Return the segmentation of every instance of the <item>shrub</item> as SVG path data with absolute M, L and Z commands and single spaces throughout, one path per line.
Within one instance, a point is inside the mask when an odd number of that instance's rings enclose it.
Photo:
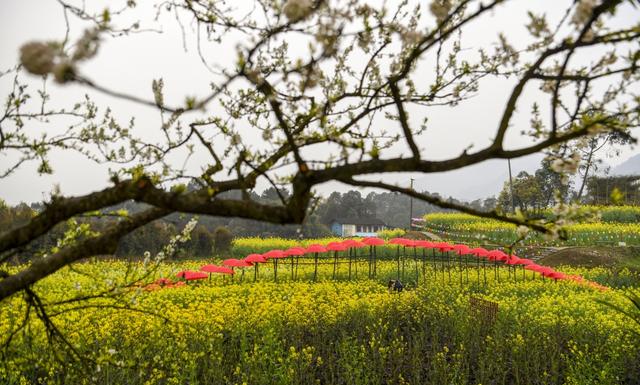
M 221 226 L 216 228 L 214 232 L 214 246 L 213 251 L 216 256 L 220 254 L 229 252 L 233 243 L 233 234 L 225 227 Z

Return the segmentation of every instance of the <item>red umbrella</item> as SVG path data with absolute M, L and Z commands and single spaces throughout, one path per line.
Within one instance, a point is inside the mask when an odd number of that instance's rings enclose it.
M 488 256 L 489 252 L 489 251 L 483 248 L 479 247 L 470 250 L 470 253 L 478 257 L 484 257 Z
M 291 278 L 293 281 L 294 277 L 294 261 L 295 263 L 295 269 L 297 273 L 297 268 L 300 256 L 305 254 L 307 250 L 301 247 L 293 247 L 286 250 L 284 251 L 285 255 L 290 256 L 294 256 L 297 258 L 291 258 Z
M 309 246 L 308 246 L 306 250 L 307 250 L 307 253 L 323 253 L 327 251 L 327 250 L 324 246 L 317 244 L 313 244 Z
M 188 281 L 191 280 L 205 279 L 209 277 L 207 274 L 201 272 L 193 271 L 181 271 L 176 274 L 177 277 L 182 278 L 183 278 Z
M 334 281 L 336 278 L 337 270 L 338 256 L 338 252 L 340 251 L 344 251 L 348 250 L 348 246 L 343 243 L 335 242 L 330 242 L 326 247 L 327 250 L 334 251 L 334 258 L 333 277 Z
M 508 259 L 508 255 L 503 252 L 504 251 L 498 250 L 491 250 L 487 255 L 489 260 L 498 261 L 505 261 Z
M 223 265 L 233 268 L 238 267 L 248 267 L 252 266 L 252 263 L 245 260 L 233 259 L 234 258 L 230 259 L 227 259 L 223 261 Z M 243 281 L 244 275 L 244 269 L 242 269 L 241 280 L 242 281 Z
M 201 272 L 187 272 L 185 275 L 185 280 L 189 281 L 190 280 L 195 280 L 204 279 L 208 278 L 208 274 Z
M 399 280 L 401 279 L 401 275 L 400 271 L 401 267 L 400 262 L 400 246 L 407 247 L 412 241 L 409 240 L 404 238 L 393 238 L 387 243 L 397 245 L 397 253 L 396 257 L 397 265 L 397 277 L 395 277 Z M 404 258 L 403 260 L 403 273 L 404 271 Z
M 448 251 L 453 249 L 453 246 L 445 242 L 439 242 L 434 244 L 434 247 L 440 250 L 441 251 Z
M 535 263 L 531 263 L 533 264 L 526 265 L 525 268 L 527 270 L 538 272 L 542 269 L 544 269 L 544 267 L 536 264 Z
M 471 254 L 471 250 L 467 245 L 459 244 L 455 244 L 457 245 L 453 245 L 452 248 L 454 251 L 460 255 Z
M 426 248 L 433 248 L 434 246 L 434 244 L 432 242 L 424 240 L 417 240 L 419 241 L 415 241 L 416 246 Z
M 283 258 L 287 256 L 283 250 L 275 249 L 276 250 L 271 250 L 263 254 L 263 256 L 267 259 L 276 259 Z
M 531 270 L 539 273 L 544 276 L 547 276 L 552 273 L 555 272 L 552 268 L 538 265 L 528 265 L 530 266 L 525 266 L 525 269 Z
M 556 279 L 554 280 L 562 279 L 566 278 L 565 274 L 555 271 L 551 270 L 553 271 L 547 271 L 542 273 L 543 275 L 549 278 Z
M 414 248 L 418 246 L 417 241 L 415 240 L 407 239 L 404 245 L 404 246 L 409 247 L 414 247 Z
M 326 250 L 335 251 L 343 251 L 347 250 L 348 246 L 344 245 L 343 243 L 335 242 L 331 242 L 326 246 Z
M 477 247 L 470 250 L 469 249 L 469 253 L 477 257 L 478 257 L 477 262 L 477 269 L 478 283 L 480 279 L 480 270 L 479 272 L 480 264 L 480 257 L 486 258 L 488 256 L 489 252 L 489 251 L 481 247 Z M 486 261 L 484 258 L 482 262 L 483 264 L 483 274 L 485 286 L 487 281 L 486 276 L 486 271 L 485 267 L 486 265 Z
M 356 245 L 361 242 L 359 242 L 353 239 L 347 239 L 343 241 L 341 243 L 350 248 L 353 247 L 357 247 Z
M 369 270 L 368 275 L 369 273 L 369 278 L 376 275 L 377 271 L 377 260 L 376 262 L 377 255 L 376 251 L 376 246 L 380 246 L 385 245 L 385 241 L 383 239 L 375 237 L 367 237 L 362 240 L 363 244 L 370 246 L 369 255 L 369 265 L 368 263 Z
M 506 264 L 511 265 L 517 265 L 522 263 L 520 263 L 521 259 L 520 258 L 514 255 L 511 255 L 507 257 Z
M 227 267 L 209 264 L 201 267 L 200 270 L 204 272 L 213 273 L 229 274 L 233 275 L 234 271 L 231 269 Z
M 553 272 L 555 272 L 555 270 L 549 267 L 541 266 L 540 266 L 537 271 L 543 274 L 549 274 Z
M 508 258 L 507 253 L 506 255 L 503 251 L 495 249 L 497 250 L 488 251 L 487 257 L 490 261 L 494 261 L 494 276 L 497 282 L 498 280 L 499 282 L 499 276 L 497 268 L 497 261 L 506 261 Z
M 314 276 L 313 280 L 316 281 L 317 277 L 318 263 L 318 253 L 323 253 L 327 251 L 327 250 L 324 246 L 317 244 L 313 244 L 309 246 L 308 245 L 307 249 L 307 253 L 313 253 L 314 255 Z
M 392 238 L 388 243 L 402 246 L 406 246 L 408 239 L 402 238 Z
M 230 267 L 248 267 L 252 266 L 252 263 L 245 260 L 233 259 L 227 259 L 223 261 L 223 265 Z
M 260 254 L 249 254 L 244 260 L 247 262 L 254 264 L 259 263 L 264 263 L 268 261 Z
M 268 259 L 274 259 L 274 281 L 277 282 L 277 265 L 278 259 L 283 258 L 287 256 L 283 250 L 275 249 L 276 250 L 271 250 L 263 254 L 264 257 Z
M 286 256 L 297 256 L 304 255 L 306 251 L 307 250 L 301 247 L 293 247 L 291 248 L 284 251 L 284 252 Z
M 385 244 L 385 242 L 383 239 L 375 237 L 367 237 L 369 238 L 365 238 L 361 241 L 366 245 L 373 246 L 380 246 Z
M 252 263 L 254 266 L 254 283 L 257 279 L 258 271 L 258 264 L 267 262 L 263 255 L 254 253 L 249 255 L 243 259 L 247 262 Z
M 367 245 L 364 243 L 360 241 L 352 239 L 347 239 L 342 242 L 342 244 L 348 246 L 346 247 L 354 249 L 358 248 L 366 247 Z M 353 252 L 349 251 L 349 280 L 351 280 L 352 264 L 352 253 Z M 358 251 L 354 250 L 353 253 L 357 258 L 357 252 Z

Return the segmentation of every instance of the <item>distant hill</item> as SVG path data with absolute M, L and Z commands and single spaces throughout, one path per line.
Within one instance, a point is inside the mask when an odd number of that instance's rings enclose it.
M 637 154 L 611 170 L 611 175 L 640 175 L 640 154 Z

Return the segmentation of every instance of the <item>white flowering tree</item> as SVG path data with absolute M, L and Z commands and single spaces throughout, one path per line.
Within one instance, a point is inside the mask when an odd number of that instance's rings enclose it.
M 0 233 L 0 264 L 63 221 L 130 200 L 147 204 L 145 211 L 120 217 L 105 230 L 83 235 L 44 258 L 36 258 L 18 270 L 0 271 L 0 300 L 30 288 L 35 282 L 74 262 L 95 255 L 113 253 L 120 238 L 143 225 L 175 212 L 247 218 L 278 223 L 302 223 L 314 198 L 313 187 L 329 181 L 400 192 L 442 207 L 502 220 L 552 235 L 558 235 L 557 227 L 519 215 L 474 210 L 386 182 L 384 174 L 396 172 L 434 173 L 458 169 L 490 159 L 509 159 L 545 151 L 555 171 L 570 174 L 578 170 L 579 150 L 591 136 L 611 132 L 632 139 L 633 130 L 639 125 L 638 104 L 640 14 L 635 0 L 580 0 L 548 3 L 562 8 L 555 19 L 535 12 L 521 14 L 529 34 L 527 42 L 509 40 L 509 35 L 493 31 L 494 42 L 466 49 L 464 39 L 466 30 L 504 5 L 507 0 L 433 0 L 424 11 L 420 1 L 384 2 L 303 0 L 234 2 L 202 0 L 163 0 L 156 13 L 171 13 L 195 26 L 198 46 L 238 40 L 231 65 L 202 54 L 203 64 L 212 71 L 211 79 L 197 79 L 211 84 L 208 96 L 186 97 L 183 105 L 166 103 L 164 79 L 151 80 L 147 98 L 94 82 L 85 65 L 99 55 L 105 36 L 124 39 L 143 26 L 139 22 L 122 27 L 127 13 L 138 6 L 131 0 L 122 9 L 96 12 L 59 0 L 67 18 L 79 18 L 93 26 L 84 31 L 69 30 L 57 41 L 30 41 L 21 46 L 19 66 L 1 75 L 15 77 L 14 86 L 0 114 L 0 152 L 16 154 L 14 164 L 2 164 L 1 174 L 6 177 L 29 162 L 37 162 L 39 173 L 50 173 L 56 165 L 50 155 L 54 150 L 75 151 L 99 163 L 110 165 L 112 186 L 83 196 L 53 195 L 42 211 L 25 225 Z M 452 113 L 485 91 L 486 79 L 508 79 L 511 88 L 504 100 L 494 100 L 501 108 L 489 145 L 469 148 L 448 159 L 432 160 L 422 147 L 429 141 L 428 112 L 443 106 L 453 107 Z M 137 105 L 154 108 L 162 119 L 154 139 L 148 139 L 149 125 L 123 124 L 109 109 L 96 104 L 90 96 L 100 93 Z M 41 102 L 31 97 L 24 80 L 36 77 L 63 87 L 74 85 L 83 87 L 88 97 L 65 108 L 50 108 L 49 91 L 41 90 Z M 288 188 L 292 192 L 277 206 L 252 201 L 248 192 L 260 182 Z M 209 157 L 198 174 L 191 173 L 168 159 L 178 152 L 203 152 Z M 40 135 L 32 125 L 54 124 L 57 117 L 72 121 L 61 135 Z M 505 146 L 505 137 L 513 130 L 529 138 L 528 145 L 512 148 Z M 243 194 L 240 200 L 225 198 L 231 190 Z M 535 90 L 535 103 L 522 97 Z M 183 187 L 192 182 L 199 186 L 194 192 Z M 515 121 L 524 117 L 528 128 Z M 637 17 L 619 17 L 633 11 Z M 464 139 L 464 129 L 455 134 Z

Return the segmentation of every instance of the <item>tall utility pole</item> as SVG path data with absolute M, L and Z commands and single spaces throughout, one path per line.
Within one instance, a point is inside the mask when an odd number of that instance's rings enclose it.
M 512 212 L 515 213 L 515 199 L 513 191 L 513 185 L 512 176 L 511 163 L 509 158 L 508 157 L 508 162 L 509 180 L 510 194 L 511 200 L 511 204 Z
M 413 230 L 412 229 L 412 223 L 413 205 L 413 198 L 411 195 L 410 200 L 410 204 L 409 223 L 409 231 Z M 410 189 L 413 190 L 413 186 L 414 178 L 410 178 Z

